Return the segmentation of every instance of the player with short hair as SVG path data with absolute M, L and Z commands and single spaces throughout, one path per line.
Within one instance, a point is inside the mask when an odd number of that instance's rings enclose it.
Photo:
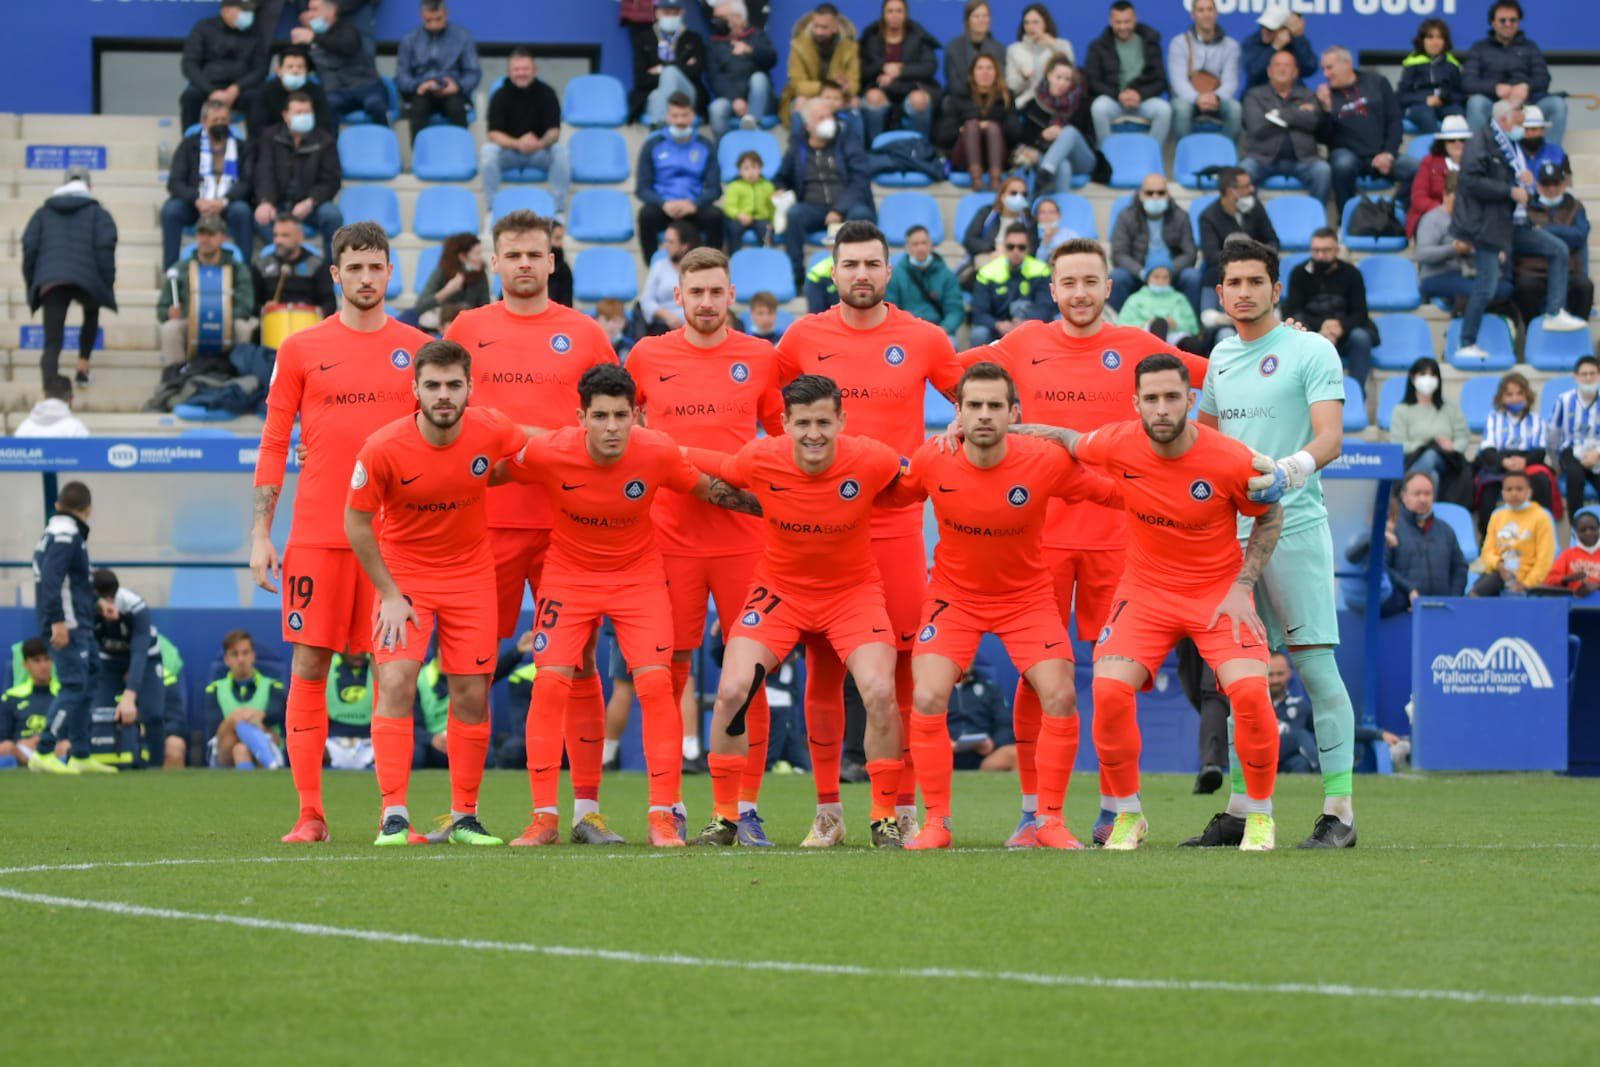
M 349 543 L 377 592 L 372 631 L 376 698 L 371 725 L 374 764 L 383 805 L 378 847 L 425 841 L 412 833 L 406 795 L 414 749 L 414 706 L 417 682 L 432 634 L 437 633 L 440 667 L 448 679 L 451 800 L 449 842 L 470 845 L 501 845 L 477 819 L 477 800 L 490 742 L 488 688 L 498 656 L 491 603 L 495 566 L 487 537 L 487 495 L 493 465 L 523 448 L 529 435 L 502 412 L 469 404 L 473 390 L 471 356 L 460 344 L 438 339 L 420 347 L 413 362 L 413 388 L 420 410 L 380 429 L 362 447 L 351 475 L 344 521 Z M 374 521 L 381 511 L 382 533 Z
M 393 270 L 388 239 L 378 224 L 363 222 L 343 226 L 333 235 L 331 276 L 343 290 L 338 313 L 288 338 L 277 352 L 254 479 L 254 517 L 250 566 L 256 584 L 274 594 L 282 580 L 283 637 L 293 647 L 286 713 L 286 747 L 299 802 L 299 818 L 285 843 L 315 842 L 329 839 L 320 786 L 328 729 L 326 677 L 335 652 L 371 650 L 372 585 L 350 548 L 343 521 L 343 506 L 357 453 L 372 433 L 417 409 L 411 380 L 413 355 L 430 337 L 387 316 L 383 301 Z M 292 429 L 298 417 L 302 444 L 313 457 L 298 477 L 292 525 L 281 562 L 272 542 L 272 526 L 283 483 Z

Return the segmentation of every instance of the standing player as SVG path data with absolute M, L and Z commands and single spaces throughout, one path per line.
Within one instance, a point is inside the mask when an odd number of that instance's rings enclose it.
M 523 448 L 528 434 L 497 410 L 468 406 L 472 391 L 471 357 L 461 345 L 442 339 L 421 346 L 413 361 L 413 389 L 421 410 L 379 429 L 362 447 L 352 472 L 345 516 L 346 536 L 378 595 L 373 630 L 377 700 L 371 724 L 375 769 L 383 804 L 378 846 L 405 845 L 413 840 L 406 795 L 414 749 L 413 712 L 417 681 L 432 634 L 437 630 L 440 667 L 449 680 L 450 843 L 499 846 L 503 841 L 488 834 L 477 818 L 477 800 L 489 746 L 488 689 L 497 655 L 491 604 L 495 565 L 487 540 L 487 494 L 493 465 Z M 381 541 L 375 529 L 375 515 L 383 514 Z
M 950 396 L 963 370 L 944 331 L 883 301 L 890 275 L 887 240 L 876 226 L 861 220 L 843 224 L 834 239 L 833 276 L 842 302 L 827 311 L 800 319 L 778 343 L 780 377 L 785 383 L 805 373 L 829 377 L 838 383 L 851 433 L 879 440 L 901 456 L 910 455 L 925 438 L 924 401 L 927 384 Z M 928 576 L 920 506 L 877 509 L 871 521 L 872 552 L 877 561 L 897 648 L 895 683 L 903 737 L 908 735 L 912 703 L 911 651 Z M 844 729 L 843 666 L 825 641 L 808 642 L 806 712 L 818 801 L 818 815 L 804 847 L 826 847 L 843 841 L 843 815 L 839 797 L 839 773 Z M 914 778 L 909 773 L 896 796 L 902 836 L 913 837 L 916 828 Z M 912 762 L 909 750 L 901 755 L 908 768 Z
M 317 842 L 329 838 L 321 795 L 321 771 L 328 731 L 326 677 L 334 652 L 370 650 L 372 586 L 351 550 L 343 524 L 343 505 L 357 453 L 371 433 L 415 410 L 416 398 L 410 381 L 413 356 L 429 336 L 386 316 L 383 300 L 392 272 L 388 240 L 377 223 L 363 222 L 344 226 L 334 233 L 332 278 L 343 289 L 339 313 L 287 339 L 277 354 L 255 475 L 251 570 L 255 583 L 272 593 L 282 578 L 283 637 L 293 648 L 286 714 L 286 746 L 299 802 L 299 820 L 283 842 Z M 291 431 L 298 417 L 302 444 L 313 457 L 298 479 L 292 527 L 281 563 L 270 537 L 283 482 Z
M 1014 379 L 1027 422 L 1088 431 L 1126 419 L 1135 397 L 1135 369 L 1149 354 L 1166 353 L 1182 359 L 1196 388 L 1206 379 L 1206 360 L 1175 349 L 1142 329 L 1107 324 L 1102 317 L 1112 289 L 1109 264 L 1101 244 L 1087 238 L 1064 241 L 1051 254 L 1051 291 L 1062 316 L 1057 322 L 1029 321 L 994 343 L 962 353 L 963 362 L 993 361 L 1008 371 Z M 1101 631 L 1124 566 L 1126 520 L 1120 510 L 1088 501 L 1074 502 L 1052 501 L 1045 531 L 1045 565 L 1053 576 L 1062 621 L 1074 614 L 1077 640 L 1093 640 Z M 1020 822 L 1007 847 L 1032 847 L 1037 787 L 1034 747 L 1040 731 L 1041 709 L 1038 697 L 1023 678 L 1014 699 L 1014 720 L 1023 808 Z M 1108 820 L 1108 806 L 1102 802 L 1102 818 Z
M 550 299 L 549 280 L 556 263 L 552 245 L 553 221 L 525 209 L 506 214 L 492 227 L 493 267 L 502 281 L 503 300 L 458 314 L 444 335 L 467 348 L 474 362 L 476 405 L 496 408 L 523 426 L 556 429 L 570 425 L 570 413 L 578 407 L 577 382 L 590 367 L 618 362 L 605 333 L 594 319 Z M 537 595 L 552 524 L 550 498 L 538 485 L 500 485 L 489 493 L 489 543 L 496 563 L 497 633 L 502 640 L 514 635 L 526 588 Z M 573 683 L 572 707 L 563 719 L 576 799 L 571 835 L 575 843 L 611 844 L 622 840 L 606 823 L 599 809 L 604 737 L 604 698 L 591 643 Z
M 1353 803 L 1354 712 L 1338 668 L 1334 651 L 1339 641 L 1331 534 L 1318 471 L 1342 454 L 1344 373 L 1336 348 L 1321 335 L 1290 328 L 1279 321 L 1278 255 L 1270 248 L 1252 241 L 1232 241 L 1223 247 L 1218 295 L 1238 334 L 1213 350 L 1214 375 L 1206 380 L 1198 420 L 1277 460 L 1269 485 L 1256 498 L 1281 501 L 1284 517 L 1282 540 L 1261 578 L 1258 606 L 1273 648 L 1287 647 L 1312 703 L 1324 788 L 1324 808 L 1303 848 L 1355 848 Z M 1238 759 L 1234 759 L 1233 794 L 1226 811 L 1215 816 L 1204 832 L 1184 844 L 1216 847 L 1236 843 L 1242 828 Z M 1252 521 L 1241 514 L 1238 536 L 1247 537 Z
M 686 325 L 669 333 L 641 340 L 629 354 L 629 371 L 638 386 L 640 419 L 652 428 L 667 433 L 677 444 L 733 453 L 755 437 L 758 425 L 779 433 L 782 400 L 778 391 L 776 358 L 770 343 L 728 329 L 728 315 L 735 298 L 727 257 L 718 249 L 696 248 L 682 257 L 674 299 L 683 310 Z M 652 516 L 661 543 L 673 620 L 672 682 L 676 700 L 682 701 L 693 653 L 703 642 L 708 597 L 715 597 L 718 616 L 728 627 L 741 610 L 760 553 L 761 527 L 757 518 L 728 511 L 681 492 L 669 491 L 657 496 Z M 741 845 L 770 846 L 756 809 L 767 756 L 769 713 L 764 689 L 756 693 L 747 717 L 750 755 L 741 783 L 738 818 Z
M 1128 516 L 1128 558 L 1095 652 L 1093 733 L 1103 781 L 1116 815 L 1105 849 L 1135 850 L 1148 833 L 1139 798 L 1139 739 L 1135 692 L 1148 686 L 1178 640 L 1189 636 L 1215 671 L 1234 708 L 1247 795 L 1241 851 L 1270 851 L 1276 842 L 1271 807 L 1279 744 L 1276 718 L 1268 691 L 1266 632 L 1252 604 L 1252 591 L 1278 540 L 1283 521 L 1281 506 L 1253 501 L 1248 496 L 1257 465 L 1252 450 L 1210 428 L 1187 423 L 1191 381 L 1182 360 L 1159 353 L 1142 360 L 1135 371 L 1137 421 L 1122 422 L 1082 435 L 1072 430 L 1029 427 L 1062 442 L 1074 456 L 1119 478 Z M 1239 514 L 1256 518 L 1242 554 L 1234 535 Z
M 569 700 L 572 677 L 602 616 L 611 619 L 640 700 L 649 783 L 649 837 L 655 847 L 678 847 L 684 843 L 673 808 L 681 799 L 683 723 L 670 674 L 672 609 L 651 513 L 658 490 L 671 489 L 702 501 L 758 513 L 756 499 L 692 468 L 670 437 L 653 430 L 635 428 L 636 382 L 621 367 L 601 366 L 587 371 L 578 383 L 580 425 L 533 439 L 505 473 L 515 481 L 545 486 L 555 504 L 555 524 L 536 616 L 535 654 L 538 670 L 526 719 L 527 757 L 534 808 L 533 821 L 513 846 L 541 846 L 559 843 L 557 806 L 561 743 L 560 720 Z
M 913 663 L 915 698 L 911 741 L 917 779 L 927 804 L 928 822 L 907 849 L 950 848 L 952 754 L 947 722 L 950 693 L 971 662 L 984 632 L 999 635 L 1019 672 L 1040 696 L 1045 712 L 1038 762 L 1043 771 L 1039 843 L 1055 848 L 1081 848 L 1064 823 L 1063 804 L 1079 741 L 1071 647 L 1043 558 L 1042 537 L 1047 507 L 1052 499 L 1091 500 L 1119 508 L 1123 498 L 1116 484 L 1096 474 L 1085 473 L 1068 455 L 1045 441 L 1007 434 L 1019 411 L 1014 382 L 994 363 L 977 363 L 967 370 L 956 389 L 957 418 L 963 441 L 955 452 L 944 450 L 941 438 L 927 441 L 912 459 L 910 471 L 886 496 L 896 504 L 918 503 L 931 497 L 940 532 Z

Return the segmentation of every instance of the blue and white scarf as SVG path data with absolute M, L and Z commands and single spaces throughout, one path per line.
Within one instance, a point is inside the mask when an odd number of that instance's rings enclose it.
M 1492 121 L 1488 124 L 1501 154 L 1511 169 L 1514 183 L 1521 184 L 1515 178 L 1528 170 L 1527 161 L 1520 148 L 1510 138 L 1497 122 Z M 1528 225 L 1527 206 L 1519 203 L 1514 210 L 1513 219 L 1515 225 Z M 1530 199 L 1537 193 L 1532 184 L 1521 186 L 1529 193 Z
M 220 174 L 215 172 L 215 156 L 208 138 L 202 134 L 200 148 L 199 171 L 199 199 L 225 199 L 233 184 L 238 180 L 239 172 L 238 150 L 239 144 L 237 137 L 229 136 L 225 142 L 223 167 Z

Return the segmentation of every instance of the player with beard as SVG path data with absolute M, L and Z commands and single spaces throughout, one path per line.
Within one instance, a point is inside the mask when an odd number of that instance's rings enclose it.
M 343 505 L 358 451 L 372 433 L 417 408 L 410 380 L 414 355 L 430 337 L 387 316 L 383 300 L 393 270 L 388 241 L 381 227 L 365 221 L 341 227 L 332 237 L 332 276 L 343 292 L 338 313 L 286 340 L 276 355 L 254 480 L 254 514 L 250 568 L 255 584 L 274 594 L 282 582 L 283 638 L 293 647 L 286 713 L 286 746 L 300 808 L 296 826 L 282 840 L 288 844 L 327 841 L 328 832 L 321 791 L 322 766 L 328 731 L 326 677 L 335 652 L 370 651 L 372 586 L 352 551 L 343 523 Z M 272 527 L 283 484 L 291 435 L 298 418 L 302 445 L 315 456 L 298 477 L 291 529 L 281 562 L 272 541 Z

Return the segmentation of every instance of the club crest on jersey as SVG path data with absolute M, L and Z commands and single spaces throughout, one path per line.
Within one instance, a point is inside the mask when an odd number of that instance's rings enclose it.
M 392 364 L 396 369 L 403 370 L 409 368 L 412 362 L 412 355 L 403 348 L 397 348 L 391 353 L 390 358 Z
M 1006 496 L 1007 502 L 1014 507 L 1020 507 L 1025 505 L 1030 498 L 1030 492 L 1025 486 L 1017 485 L 1009 489 Z
M 897 344 L 893 344 L 884 350 L 884 358 L 887 363 L 892 366 L 898 366 L 904 363 L 906 357 L 906 353 L 903 347 Z
M 625 484 L 624 491 L 625 496 L 630 500 L 637 500 L 643 497 L 646 491 L 645 483 L 639 479 L 634 479 Z
M 287 625 L 293 631 L 298 632 L 302 630 L 304 625 L 303 617 L 299 611 L 291 611 L 287 619 Z
M 480 477 L 484 475 L 488 472 L 490 464 L 489 458 L 485 455 L 478 455 L 472 460 L 471 467 L 471 472 L 473 476 Z
M 550 339 L 549 343 L 551 350 L 559 354 L 563 354 L 571 350 L 572 344 L 570 337 L 563 333 L 555 333 Z
M 853 500 L 858 496 L 861 490 L 860 484 L 855 479 L 847 479 L 840 484 L 838 491 L 841 498 L 847 500 Z
M 1197 479 L 1189 486 L 1189 493 L 1195 501 L 1203 502 L 1211 499 L 1214 494 L 1214 490 L 1211 484 L 1203 479 Z
M 742 362 L 735 362 L 730 368 L 730 378 L 737 383 L 743 383 L 749 380 L 750 374 L 748 365 Z
M 929 623 L 922 628 L 918 635 L 918 642 L 925 642 L 931 641 L 936 635 L 937 632 L 935 624 Z
M 364 487 L 368 481 L 368 473 L 362 462 L 358 459 L 353 468 L 351 484 L 352 488 L 358 490 Z
M 1105 643 L 1111 636 L 1112 630 L 1111 626 L 1108 625 L 1103 628 L 1098 637 L 1096 643 L 1099 644 Z
M 1280 366 L 1280 362 L 1277 356 L 1273 354 L 1269 354 L 1260 361 L 1258 368 L 1260 373 L 1263 377 L 1268 377 L 1274 374 Z
M 754 610 L 746 612 L 740 619 L 741 624 L 748 627 L 755 627 L 760 623 L 761 619 L 760 613 Z
M 1110 371 L 1115 371 L 1121 367 L 1123 360 L 1122 356 L 1117 350 L 1109 349 L 1103 352 L 1101 356 L 1101 361 L 1104 368 Z
M 541 631 L 535 635 L 532 647 L 535 652 L 541 652 L 545 650 L 549 642 L 548 636 L 545 632 Z

